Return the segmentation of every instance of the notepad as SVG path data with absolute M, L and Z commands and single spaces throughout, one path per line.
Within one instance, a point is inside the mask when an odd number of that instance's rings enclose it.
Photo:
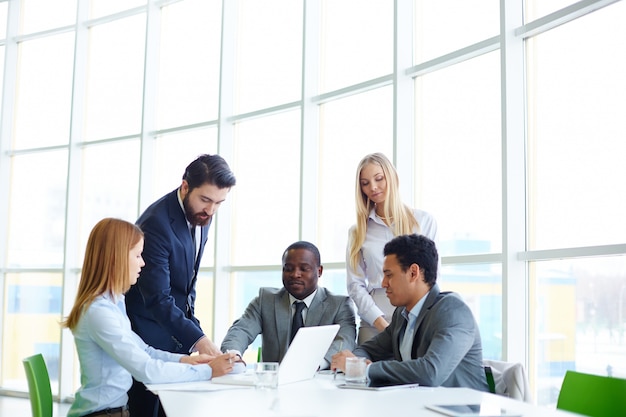
M 484 402 L 477 404 L 447 404 L 425 405 L 426 408 L 443 414 L 448 416 L 457 417 L 521 417 L 521 413 L 509 411 L 500 407 L 497 403 Z
M 416 388 L 420 385 L 416 383 L 414 384 L 403 384 L 395 385 L 373 386 L 361 385 L 347 384 L 343 383 L 337 385 L 338 388 L 347 389 L 367 390 L 372 391 L 378 391 L 396 389 L 401 389 Z

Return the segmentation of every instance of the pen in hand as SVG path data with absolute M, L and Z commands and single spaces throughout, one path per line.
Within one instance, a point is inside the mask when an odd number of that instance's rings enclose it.
M 333 369 L 333 380 L 336 380 L 337 370 L 337 368 Z M 341 340 L 339 348 L 339 352 L 343 351 L 342 350 L 343 344 L 343 340 Z

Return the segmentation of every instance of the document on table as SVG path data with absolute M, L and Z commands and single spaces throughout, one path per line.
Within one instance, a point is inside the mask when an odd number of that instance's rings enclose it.
M 479 404 L 429 404 L 425 405 L 426 408 L 453 417 L 521 417 L 521 413 L 507 410 L 502 408 L 496 403 L 483 402 Z
M 214 384 L 210 381 L 197 381 L 195 382 L 174 383 L 158 384 L 146 384 L 146 387 L 151 391 L 156 394 L 160 391 L 214 391 L 237 388 L 243 388 L 238 386 L 230 387 L 225 387 L 221 385 Z M 233 364 L 233 369 L 229 374 L 229 376 L 246 372 L 246 366 L 240 362 Z
M 160 391 L 187 391 L 191 392 L 206 391 L 220 391 L 228 389 L 245 389 L 250 387 L 231 385 L 214 384 L 209 381 L 198 381 L 196 382 L 175 383 L 161 384 L 146 384 L 146 387 L 152 392 L 156 394 Z

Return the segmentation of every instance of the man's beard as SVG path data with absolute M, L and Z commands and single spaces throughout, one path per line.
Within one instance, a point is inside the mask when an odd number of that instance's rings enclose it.
M 190 207 L 188 199 L 188 194 L 183 200 L 183 206 L 186 217 L 190 224 L 196 226 L 203 226 L 207 225 L 210 220 L 212 216 L 205 217 L 205 212 L 194 213 Z

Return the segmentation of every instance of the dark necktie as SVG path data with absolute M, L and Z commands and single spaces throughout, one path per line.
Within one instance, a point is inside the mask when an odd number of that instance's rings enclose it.
M 300 328 L 304 326 L 302 315 L 302 310 L 306 307 L 305 303 L 300 301 L 294 302 L 296 309 L 293 319 L 291 332 L 290 343 L 293 339 Z

